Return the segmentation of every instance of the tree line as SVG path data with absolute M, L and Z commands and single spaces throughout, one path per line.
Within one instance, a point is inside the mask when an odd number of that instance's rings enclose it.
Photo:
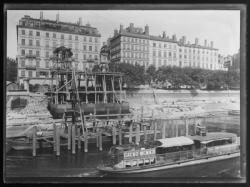
M 182 68 L 175 66 L 162 66 L 157 69 L 152 65 L 145 69 L 145 67 L 137 64 L 135 65 L 127 63 L 115 63 L 111 62 L 109 65 L 109 70 L 111 71 L 122 72 L 124 75 L 124 81 L 127 85 L 128 88 L 133 88 L 139 85 L 148 85 L 153 86 L 159 88 L 178 89 L 182 88 L 199 89 L 217 90 L 222 89 L 228 89 L 239 88 L 240 84 L 240 76 L 239 72 L 231 71 L 211 70 L 207 70 L 199 68 L 195 68 L 187 67 Z

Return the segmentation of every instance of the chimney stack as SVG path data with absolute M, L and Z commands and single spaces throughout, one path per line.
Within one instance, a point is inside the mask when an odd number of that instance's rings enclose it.
M 195 45 L 198 45 L 199 41 L 198 42 L 198 38 L 195 38 Z
M 134 27 L 134 24 L 132 23 L 130 23 L 130 31 L 132 31 Z
M 120 34 L 123 30 L 123 25 L 120 25 Z
M 57 13 L 56 16 L 56 23 L 59 23 L 59 13 Z
M 163 36 L 161 37 L 166 38 L 166 32 L 164 30 L 163 35 Z
M 79 26 L 82 26 L 82 18 L 80 16 L 79 21 Z
M 210 44 L 211 48 L 213 48 L 213 41 L 211 41 Z
M 204 46 L 207 47 L 207 40 L 204 40 Z
M 186 36 L 183 36 L 182 39 L 183 44 L 186 44 Z
M 147 24 L 145 27 L 145 34 L 148 35 L 149 35 L 149 26 Z
M 118 30 L 116 28 L 114 31 L 114 36 L 118 35 Z
M 43 11 L 40 11 L 40 19 L 42 22 L 43 18 Z
M 172 34 L 172 39 L 175 41 L 177 41 L 177 38 L 175 33 L 173 36 Z

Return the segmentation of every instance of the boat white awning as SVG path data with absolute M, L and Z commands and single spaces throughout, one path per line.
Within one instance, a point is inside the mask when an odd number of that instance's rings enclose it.
M 161 143 L 161 145 L 157 147 L 172 147 L 179 146 L 190 145 L 194 144 L 193 140 L 189 138 L 182 136 L 178 137 L 169 138 L 161 139 L 156 140 Z

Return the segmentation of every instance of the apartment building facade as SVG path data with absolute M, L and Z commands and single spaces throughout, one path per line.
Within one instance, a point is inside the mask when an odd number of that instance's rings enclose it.
M 194 44 L 190 44 L 190 42 L 186 42 L 186 38 L 184 35 L 178 42 L 175 34 L 171 37 L 167 36 L 165 32 L 160 36 L 155 36 L 149 35 L 149 28 L 146 24 L 144 32 L 142 28 L 134 27 L 133 22 L 125 30 L 121 24 L 120 26 L 120 30 L 114 29 L 114 35 L 110 41 L 111 43 L 111 62 L 123 62 L 148 66 L 153 65 L 157 68 L 161 66 L 168 66 L 191 67 L 200 68 L 214 70 L 219 70 L 218 61 L 218 49 L 213 47 L 213 41 L 209 45 L 205 39 L 204 45 L 200 45 L 197 37 Z
M 88 62 L 89 60 L 98 62 L 101 44 L 101 36 L 96 28 L 90 26 L 90 24 L 82 25 L 82 20 L 80 17 L 78 23 L 68 23 L 59 21 L 59 14 L 56 15 L 56 20 L 49 20 L 43 19 L 43 14 L 41 11 L 40 19 L 32 18 L 29 16 L 25 16 L 19 20 L 19 24 L 17 26 L 17 50 L 18 72 L 18 81 L 22 84 L 24 79 L 29 79 L 31 84 L 50 84 L 51 75 L 50 71 L 53 65 L 52 58 L 53 60 L 53 52 L 56 47 L 64 46 L 72 49 L 73 54 L 72 60 L 78 64 L 78 69 L 90 68 Z

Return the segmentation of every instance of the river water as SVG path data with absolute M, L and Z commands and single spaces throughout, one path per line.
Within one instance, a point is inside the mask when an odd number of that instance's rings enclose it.
M 76 150 L 76 154 L 72 155 L 67 149 L 67 147 L 61 147 L 61 156 L 56 158 L 53 148 L 39 149 L 37 151 L 37 155 L 35 158 L 31 156 L 32 154 L 31 150 L 23 151 L 18 151 L 12 150 L 6 154 L 5 175 L 11 181 L 12 177 L 17 177 L 23 181 L 28 180 L 33 177 L 64 177 L 78 177 L 79 181 L 83 181 L 87 178 L 92 177 L 102 178 L 103 179 L 112 177 L 114 180 L 118 176 L 107 176 L 99 172 L 96 168 L 107 157 L 107 153 L 112 143 L 110 140 L 103 143 L 103 152 L 98 151 L 95 144 L 89 144 L 89 153 L 84 153 L 83 145 L 81 150 Z M 233 159 L 196 166 L 175 169 L 164 171 L 160 171 L 128 176 L 124 177 L 148 177 L 169 179 L 174 178 L 216 178 L 214 179 L 234 178 L 239 176 L 240 164 L 239 158 Z M 217 117 L 208 119 L 205 121 L 208 131 L 218 131 L 231 132 L 236 133 L 238 137 L 240 134 L 240 116 L 235 116 L 225 115 L 222 117 Z M 218 97 L 219 94 L 199 95 L 194 96 L 189 94 L 169 95 L 164 94 L 161 99 L 172 97 L 178 97 L 182 99 L 187 99 L 195 97 L 197 99 L 207 97 L 211 98 Z M 135 102 L 137 96 L 137 102 L 141 102 L 138 98 L 148 97 L 145 95 L 141 95 L 137 93 L 137 95 L 128 95 L 128 97 L 131 102 Z M 225 97 L 225 93 L 219 95 L 221 98 Z M 234 95 L 234 97 L 239 97 L 239 93 Z

